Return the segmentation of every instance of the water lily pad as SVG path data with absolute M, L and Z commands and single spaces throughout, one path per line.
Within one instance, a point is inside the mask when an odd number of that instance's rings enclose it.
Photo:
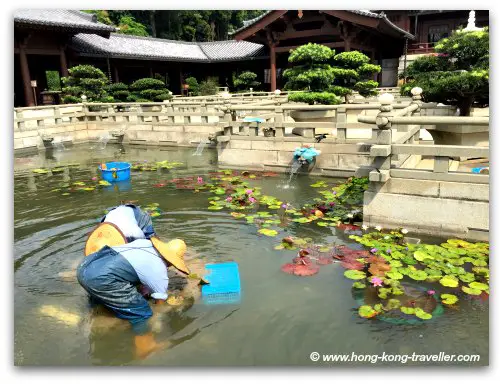
M 304 217 L 300 217 L 302 218 L 297 218 L 292 220 L 293 222 L 304 223 L 308 223 L 312 221 L 312 219 Z
M 467 293 L 467 294 L 476 296 L 481 294 L 483 292 L 480 290 L 475 288 L 465 287 L 467 286 L 462 286 L 461 288 L 463 292 Z
M 207 209 L 210 210 L 220 210 L 224 208 L 225 207 L 214 205 L 209 206 Z
M 458 300 L 457 296 L 450 294 L 443 294 L 441 295 L 442 301 L 443 304 L 450 305 L 455 304 L 459 299 Z
M 391 270 L 393 271 L 386 272 L 386 276 L 390 278 L 391 279 L 398 280 L 403 278 L 403 275 L 397 271 Z
M 363 282 L 357 281 L 353 283 L 353 288 L 358 289 L 364 289 L 366 286 Z
M 64 168 L 52 168 L 51 171 L 54 174 L 60 173 L 64 172 Z
M 328 187 L 328 186 L 325 181 L 319 181 L 315 183 L 310 185 L 311 187 L 316 188 L 323 188 Z
M 278 205 L 271 205 L 267 207 L 269 208 L 267 209 L 279 209 L 282 207 Z
M 344 272 L 344 276 L 350 279 L 357 280 L 363 279 L 366 277 L 366 273 L 362 271 L 356 270 L 347 270 Z
M 419 318 L 424 320 L 428 320 L 432 318 L 432 316 L 431 314 L 424 311 L 423 309 L 419 308 L 415 308 L 415 310 L 414 314 Z
M 60 194 L 63 196 L 67 196 L 71 194 L 67 192 Z
M 447 287 L 457 287 L 459 283 L 458 279 L 455 276 L 449 275 L 443 277 L 439 280 L 440 284 Z
M 409 307 L 401 306 L 400 309 L 402 313 L 406 314 L 411 315 L 415 314 L 415 308 L 411 307 Z
M 474 281 L 475 280 L 475 276 L 473 273 L 467 272 L 467 273 L 459 275 L 458 278 L 462 281 L 466 283 L 470 283 Z
M 99 183 L 99 185 L 105 186 L 109 186 L 112 184 L 107 181 L 105 180 L 100 180 Z
M 319 266 L 312 264 L 306 264 L 308 265 L 301 264 L 289 263 L 282 266 L 281 270 L 286 273 L 304 277 L 307 276 L 311 276 L 318 273 L 319 269 Z
M 246 216 L 246 215 L 242 213 L 232 212 L 229 214 L 235 218 L 242 218 Z
M 265 228 L 262 228 L 258 230 L 258 233 L 260 233 L 266 236 L 275 237 L 278 233 L 277 231 Z
M 374 308 L 368 305 L 363 305 L 359 307 L 358 312 L 359 316 L 365 318 L 370 318 L 375 317 L 378 313 Z
M 425 280 L 427 277 L 428 279 L 428 274 L 425 272 L 421 270 L 411 270 L 408 274 L 409 277 L 415 280 L 420 281 Z
M 419 261 L 423 261 L 427 259 L 434 259 L 434 257 L 427 253 L 423 251 L 419 250 L 419 251 L 414 252 L 414 258 Z
M 468 284 L 470 288 L 480 290 L 485 290 L 489 289 L 489 286 L 487 284 L 475 281 Z
M 329 224 L 330 223 L 324 222 L 317 222 L 317 225 L 323 227 L 327 227 Z
M 46 169 L 33 169 L 32 172 L 38 174 L 47 174 L 49 171 Z

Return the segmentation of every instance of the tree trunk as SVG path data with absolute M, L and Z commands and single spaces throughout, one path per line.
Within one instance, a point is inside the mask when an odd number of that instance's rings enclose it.
M 150 24 L 152 32 L 152 36 L 155 37 L 157 37 L 156 31 L 155 18 L 155 10 L 151 10 L 153 11 L 149 11 Z
M 474 101 L 474 96 L 467 96 L 459 101 L 458 106 L 460 110 L 460 116 L 469 116 L 470 114 L 471 108 Z

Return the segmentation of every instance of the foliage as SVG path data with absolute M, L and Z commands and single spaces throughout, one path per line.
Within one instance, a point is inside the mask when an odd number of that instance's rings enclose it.
M 349 52 L 344 52 L 334 55 L 334 63 L 335 61 L 334 73 L 335 79 L 333 83 L 335 87 L 330 90 L 340 96 L 345 96 L 347 102 L 347 97 L 353 90 L 365 97 L 377 94 L 378 82 L 369 79 L 375 74 L 381 72 L 381 66 L 369 63 L 370 58 L 364 54 L 358 51 L 351 51 Z
M 127 99 L 128 101 L 145 102 L 161 102 L 165 100 L 171 100 L 173 97 L 169 90 L 166 87 L 163 81 L 157 79 L 151 78 L 143 78 L 133 82 L 130 86 L 132 93 Z
M 458 30 L 449 37 L 441 40 L 435 46 L 435 54 L 430 56 L 424 56 L 416 60 L 407 68 L 406 75 L 409 81 L 401 87 L 401 94 L 408 94 L 413 87 L 418 86 L 423 89 L 423 97 L 425 101 L 430 101 L 456 105 L 460 108 L 460 115 L 469 115 L 470 107 L 475 103 L 482 106 L 488 105 L 489 85 L 489 34 L 486 27 L 483 31 L 469 32 Z
M 61 83 L 60 76 L 58 71 L 46 71 L 47 85 L 47 89 L 50 91 L 60 91 L 61 89 Z
M 107 93 L 111 96 L 112 96 L 115 101 L 120 101 L 124 102 L 128 101 L 128 97 L 130 96 L 130 92 L 128 86 L 125 84 L 120 82 L 118 83 L 113 83 L 108 85 L 106 89 Z
M 108 25 L 113 25 L 113 23 L 111 19 L 110 20 L 109 12 L 105 10 L 85 10 L 81 11 L 83 12 L 96 15 L 96 18 L 98 22 Z
M 188 77 L 187 79 L 186 77 L 185 83 L 189 85 L 189 93 L 190 91 L 193 96 L 198 96 L 200 92 L 200 86 L 196 78 L 194 77 Z
M 238 90 L 249 90 L 249 88 L 255 88 L 259 86 L 260 86 L 260 82 L 256 81 L 257 75 L 254 73 L 249 71 L 245 71 L 235 77 L 233 84 Z
M 201 82 L 199 87 L 200 93 L 200 95 L 204 96 L 213 95 L 217 94 L 219 85 L 218 83 L 215 79 L 209 78 L 208 79 Z
M 87 102 L 102 102 L 109 99 L 106 90 L 108 80 L 104 73 L 99 69 L 90 65 L 79 65 L 69 69 L 69 76 L 62 78 L 63 86 L 62 90 L 63 96 L 62 98 L 64 103 L 77 103 L 82 101 L 81 96 L 84 95 L 87 97 Z
M 342 100 L 340 98 L 329 92 L 299 92 L 297 93 L 293 93 L 288 96 L 288 100 L 292 102 L 302 102 L 307 103 L 310 105 L 316 104 L 331 105 L 336 104 L 340 104 Z
M 120 18 L 118 28 L 119 26 L 119 33 L 130 35 L 141 36 L 149 36 L 147 31 L 145 25 L 142 24 L 136 21 L 134 17 L 127 15 L 125 15 Z

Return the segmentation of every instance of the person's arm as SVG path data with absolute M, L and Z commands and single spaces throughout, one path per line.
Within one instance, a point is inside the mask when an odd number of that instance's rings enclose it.
M 153 264 L 151 272 L 148 276 L 145 277 L 146 281 L 142 282 L 148 286 L 151 291 L 152 292 L 150 296 L 156 304 L 160 304 L 166 301 L 168 297 L 167 291 L 168 289 L 168 282 L 169 282 L 167 269 L 163 262 L 159 258 L 158 263 Z

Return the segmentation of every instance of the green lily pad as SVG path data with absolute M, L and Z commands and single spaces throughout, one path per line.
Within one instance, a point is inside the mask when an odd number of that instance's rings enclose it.
M 54 174 L 60 173 L 64 172 L 64 168 L 52 168 L 51 171 Z
M 480 290 L 475 288 L 465 287 L 467 286 L 462 286 L 461 288 L 463 292 L 464 292 L 470 295 L 479 295 L 483 292 Z
M 235 218 L 239 218 L 237 219 L 245 217 L 246 215 L 242 213 L 232 212 L 229 214 Z
M 210 206 L 206 209 L 211 210 L 220 210 L 224 208 L 222 206 L 212 205 Z
M 278 205 L 271 205 L 267 207 L 269 208 L 267 209 L 279 209 L 282 207 Z
M 454 276 L 450 275 L 449 275 L 442 277 L 443 278 L 439 281 L 441 285 L 448 287 L 457 287 L 459 283 L 458 279 Z
M 366 277 L 366 273 L 362 271 L 356 270 L 347 270 L 344 272 L 344 276 L 350 279 L 356 280 L 360 280 L 365 278 Z
M 427 253 L 423 251 L 419 250 L 419 251 L 414 252 L 414 258 L 419 261 L 423 261 L 427 259 L 434 259 L 434 257 Z
M 278 233 L 277 231 L 265 228 L 262 228 L 258 230 L 258 233 L 260 233 L 266 236 L 275 237 Z
M 484 267 L 488 265 L 486 261 L 484 260 L 475 260 L 471 263 L 475 266 L 480 267 Z
M 457 277 L 462 281 L 466 283 L 470 283 L 474 281 L 475 280 L 475 276 L 473 273 L 467 272 L 469 273 L 462 274 Z
M 317 222 L 317 225 L 323 227 L 327 227 L 329 224 L 330 223 L 324 222 Z
M 281 222 L 281 220 L 277 219 L 273 219 L 275 220 L 266 220 L 265 223 L 268 224 L 280 224 Z
M 402 313 L 406 314 L 411 315 L 415 314 L 415 308 L 409 307 L 401 306 L 400 309 Z
M 99 185 L 105 186 L 109 186 L 112 184 L 107 181 L 105 180 L 100 180 L 99 183 Z
M 441 295 L 442 301 L 443 304 L 450 305 L 455 304 L 459 299 L 458 300 L 457 296 L 450 294 L 443 294 Z
M 71 194 L 67 192 L 60 194 L 63 196 L 67 196 Z
M 315 183 L 310 185 L 311 187 L 316 188 L 324 188 L 328 186 L 325 181 L 319 181 Z
M 427 277 L 428 279 L 428 274 L 425 272 L 421 270 L 411 270 L 408 275 L 411 278 L 415 280 L 420 281 L 425 280 Z
M 294 219 L 292 220 L 293 222 L 304 223 L 308 223 L 312 221 L 313 220 L 305 217 L 301 217 L 301 218 Z
M 403 276 L 400 272 L 392 270 L 387 272 L 386 271 L 386 276 L 390 278 L 390 279 L 399 280 L 403 278 Z
M 370 318 L 375 317 L 378 313 L 374 308 L 368 305 L 363 305 L 359 307 L 358 312 L 359 316 L 365 318 Z
M 357 281 L 353 283 L 353 288 L 358 289 L 363 289 L 367 286 L 365 284 L 359 281 Z
M 431 314 L 424 311 L 423 309 L 419 308 L 415 308 L 415 312 L 414 314 L 419 318 L 424 320 L 428 320 L 432 318 L 432 316 Z
M 46 169 L 33 169 L 32 172 L 38 174 L 47 174 L 49 171 Z
M 479 282 L 478 282 L 475 281 L 468 284 L 470 288 L 480 290 L 485 290 L 489 289 L 489 286 L 486 284 Z

